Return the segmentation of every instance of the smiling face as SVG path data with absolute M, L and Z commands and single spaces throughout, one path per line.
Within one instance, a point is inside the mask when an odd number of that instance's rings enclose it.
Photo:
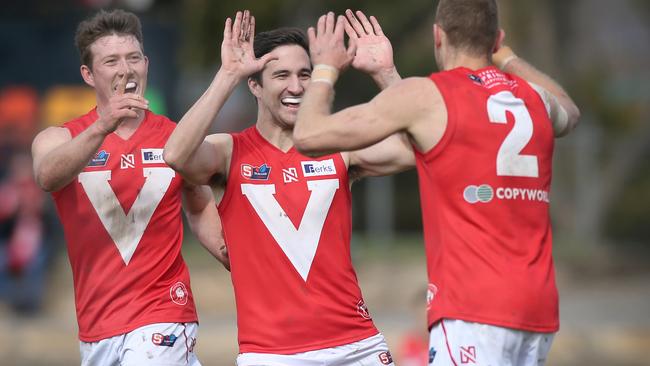
M 92 65 L 81 65 L 81 73 L 86 83 L 96 90 L 98 108 L 107 104 L 110 97 L 117 92 L 117 87 L 122 78 L 126 76 L 127 80 L 125 93 L 135 93 L 143 96 L 146 87 L 148 68 L 148 59 L 144 56 L 141 45 L 135 37 L 130 35 L 121 35 L 111 34 L 98 39 L 90 45 Z
M 300 103 L 311 76 L 311 65 L 309 57 L 305 49 L 297 45 L 282 45 L 271 51 L 277 56 L 277 60 L 270 61 L 261 73 L 261 83 L 249 78 L 249 87 L 258 100 L 258 118 L 263 121 L 269 121 L 285 129 L 292 129 L 297 118 L 297 114 Z

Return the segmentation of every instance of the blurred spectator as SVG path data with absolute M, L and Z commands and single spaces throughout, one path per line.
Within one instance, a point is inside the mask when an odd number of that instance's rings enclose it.
M 2 149 L 2 158 L 0 162 L 0 299 L 9 303 L 16 312 L 30 314 L 39 310 L 42 298 L 44 286 L 44 278 L 47 255 L 44 244 L 44 225 L 43 220 L 44 194 L 34 182 L 31 169 L 31 158 L 29 154 L 23 151 L 12 153 L 12 148 L 6 145 Z
M 410 305 L 409 314 L 411 314 L 411 323 L 408 330 L 402 334 L 399 340 L 396 357 L 395 361 L 397 365 L 404 366 L 425 366 L 429 365 L 429 337 L 427 329 L 423 324 L 425 324 L 426 316 L 426 311 L 423 293 L 426 293 L 426 289 L 420 289 L 415 295 Z

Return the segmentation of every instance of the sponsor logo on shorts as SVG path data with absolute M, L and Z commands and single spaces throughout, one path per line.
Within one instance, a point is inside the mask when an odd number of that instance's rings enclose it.
M 186 305 L 188 301 L 189 293 L 185 285 L 181 282 L 177 282 L 172 286 L 170 288 L 170 295 L 171 299 L 175 304 L 182 305 Z
M 336 170 L 335 165 L 333 159 L 328 159 L 321 161 L 302 161 L 301 163 L 304 177 L 323 176 L 336 174 Z
M 431 303 L 435 298 L 436 294 L 438 293 L 438 289 L 437 286 L 432 283 L 429 283 L 428 286 L 426 296 L 427 311 L 431 307 Z
M 108 160 L 110 156 L 110 153 L 106 152 L 105 150 L 101 150 L 92 158 L 88 164 L 89 167 L 102 167 L 106 165 Z
M 265 163 L 257 167 L 249 164 L 241 164 L 241 174 L 244 178 L 252 180 L 268 180 L 271 171 L 271 167 Z
M 371 317 L 369 313 L 368 308 L 365 303 L 363 299 L 361 299 L 357 304 L 357 312 L 365 319 L 371 319 Z
M 142 160 L 143 164 L 151 164 L 164 163 L 163 154 L 163 149 L 161 148 L 152 148 L 148 149 L 141 149 L 142 156 Z
M 476 350 L 475 346 L 464 346 L 466 347 L 461 346 L 460 349 L 460 359 L 462 364 L 476 364 Z
M 430 347 L 428 356 L 429 354 L 428 362 L 429 364 L 433 363 L 434 360 L 437 353 L 437 352 L 434 347 Z
M 386 351 L 382 352 L 378 355 L 380 362 L 384 365 L 389 365 L 393 363 L 393 360 L 391 355 L 389 351 Z
M 174 344 L 178 338 L 176 335 L 164 335 L 160 333 L 154 333 L 152 336 L 152 343 L 158 346 L 173 347 Z
M 533 201 L 549 203 L 550 201 L 548 191 L 539 189 L 512 187 L 498 187 L 495 189 L 491 186 L 487 184 L 483 184 L 478 186 L 474 185 L 470 185 L 466 187 L 463 193 L 463 197 L 469 204 L 484 203 L 491 202 L 495 197 L 499 200 L 508 200 Z

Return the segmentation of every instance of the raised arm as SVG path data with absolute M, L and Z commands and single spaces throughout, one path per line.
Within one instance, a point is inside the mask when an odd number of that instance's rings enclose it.
M 380 89 L 385 89 L 401 80 L 400 76 L 395 67 L 391 42 L 385 35 L 377 19 L 373 16 L 368 17 L 361 11 L 354 12 L 348 9 L 345 13 L 346 22 L 344 22 L 345 30 L 351 42 L 356 45 L 356 51 L 351 64 L 353 68 L 361 71 L 371 76 Z M 353 180 L 368 176 L 378 176 L 392 174 L 414 167 L 415 159 L 409 140 L 405 133 L 398 132 L 375 144 L 364 149 L 348 152 L 350 176 Z
M 131 93 L 124 94 L 127 78 L 123 77 L 119 83 L 115 94 L 110 98 L 108 107 L 99 118 L 84 131 L 73 138 L 68 129 L 59 127 L 51 127 L 39 133 L 32 143 L 33 167 L 35 179 L 39 186 L 46 191 L 57 191 L 71 182 L 86 166 L 101 145 L 107 135 L 115 131 L 122 121 L 127 118 L 138 118 L 138 112 L 148 108 L 148 103 L 142 96 Z
M 577 106 L 563 88 L 554 80 L 515 54 L 510 47 L 502 46 L 497 52 L 493 54 L 493 62 L 501 69 L 506 72 L 514 74 L 528 81 L 533 84 L 549 107 L 549 114 L 553 123 L 553 126 L 556 137 L 560 137 L 567 134 L 575 128 L 579 120 L 580 112 Z
M 351 43 L 356 45 L 356 51 L 351 64 L 353 68 L 361 71 L 371 76 L 380 89 L 384 89 L 402 79 L 397 71 L 394 63 L 392 46 L 390 40 L 385 36 L 379 23 L 374 16 L 367 17 L 363 12 L 359 11 L 354 12 L 349 9 L 346 12 L 346 20 L 344 24 L 345 31 L 349 37 Z
M 207 249 L 216 259 L 220 261 L 227 270 L 231 270 L 225 241 L 223 235 L 221 223 L 211 189 L 207 186 L 198 186 L 185 183 L 182 191 L 183 207 L 191 230 L 205 249 Z
M 432 147 L 433 139 L 417 132 L 423 124 L 436 122 L 432 111 L 435 107 L 444 112 L 444 104 L 438 90 L 430 80 L 423 78 L 413 78 L 402 80 L 387 88 L 367 103 L 348 108 L 334 114 L 330 115 L 333 96 L 333 87 L 339 72 L 352 62 L 355 44 L 346 49 L 343 43 L 343 30 L 345 19 L 340 16 L 335 23 L 333 12 L 319 19 L 317 29 L 310 28 L 308 32 L 310 40 L 310 53 L 315 66 L 311 81 L 303 98 L 293 135 L 295 147 L 303 153 L 316 156 L 338 151 L 351 151 L 365 148 L 382 140 L 395 132 L 406 132 L 417 146 L 423 150 Z
M 217 115 L 236 86 L 241 80 L 262 69 L 266 63 L 274 57 L 270 53 L 259 59 L 255 58 L 253 48 L 255 25 L 255 19 L 247 9 L 243 12 L 237 12 L 234 23 L 230 17 L 225 21 L 224 36 L 221 48 L 221 58 L 222 64 L 209 87 L 183 117 L 169 139 L 164 150 L 164 160 L 172 167 L 193 183 L 202 184 L 208 183 L 215 174 L 227 174 L 231 143 L 227 135 L 214 135 L 206 137 L 210 126 Z

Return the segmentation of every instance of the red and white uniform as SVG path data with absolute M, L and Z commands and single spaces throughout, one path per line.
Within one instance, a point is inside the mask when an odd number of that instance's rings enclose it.
M 443 318 L 455 319 L 535 332 L 553 332 L 558 330 L 558 300 L 552 257 L 551 225 L 549 215 L 549 197 L 554 139 L 551 121 L 541 97 L 526 81 L 512 75 L 504 74 L 493 66 L 475 71 L 463 68 L 432 74 L 431 78 L 442 94 L 448 111 L 448 124 L 442 140 L 429 152 L 416 154 L 421 197 L 429 282 L 428 303 L 428 321 L 430 327 Z
M 285 153 L 264 139 L 254 126 L 233 135 L 232 159 L 224 196 L 219 207 L 230 259 L 237 309 L 240 352 L 290 354 L 338 346 L 368 338 L 378 333 L 364 304 L 350 255 L 351 215 L 351 200 L 346 164 L 339 153 L 315 159 L 302 155 L 293 148 Z
M 169 322 L 197 322 L 197 317 L 190 287 L 189 273 L 181 254 L 183 234 L 181 212 L 181 177 L 165 164 L 162 157 L 163 147 L 176 124 L 166 118 L 147 111 L 143 122 L 127 141 L 114 134 L 108 135 L 87 167 L 69 184 L 53 194 L 59 216 L 63 225 L 73 275 L 76 307 L 80 339 L 85 342 L 92 342 L 125 333 L 147 324 Z M 75 137 L 99 118 L 95 109 L 87 114 L 64 125 Z

